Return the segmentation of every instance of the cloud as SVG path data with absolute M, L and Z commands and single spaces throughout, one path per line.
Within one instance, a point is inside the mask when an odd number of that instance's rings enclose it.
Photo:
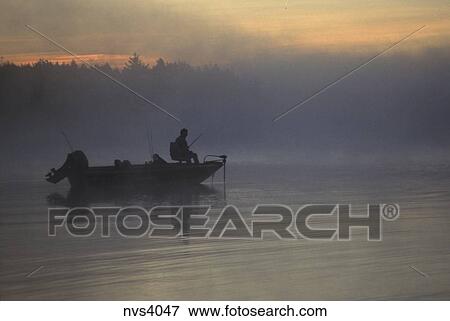
M 136 51 L 145 56 L 160 56 L 173 60 L 183 60 L 194 64 L 213 63 L 231 63 L 244 58 L 250 59 L 262 54 L 271 55 L 298 54 L 316 52 L 331 52 L 343 54 L 364 54 L 379 50 L 425 23 L 427 28 L 416 37 L 417 41 L 405 44 L 400 48 L 405 52 L 417 52 L 423 48 L 449 46 L 450 22 L 447 18 L 450 12 L 444 1 L 417 2 L 383 1 L 368 4 L 357 1 L 329 1 L 325 4 L 314 1 L 291 2 L 287 11 L 282 4 L 266 0 L 214 2 L 204 0 L 194 1 L 148 1 L 132 0 L 128 1 L 110 0 L 89 1 L 85 0 L 43 0 L 37 1 L 15 0 L 4 0 L 1 5 L 0 16 L 0 44 L 3 55 L 26 54 L 39 54 L 53 49 L 49 44 L 37 38 L 24 28 L 24 24 L 31 24 L 81 54 L 126 55 Z

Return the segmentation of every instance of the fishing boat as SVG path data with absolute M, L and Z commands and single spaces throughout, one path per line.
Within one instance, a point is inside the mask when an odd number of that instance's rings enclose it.
M 55 184 L 67 178 L 72 188 L 83 188 L 89 186 L 94 186 L 99 187 L 106 186 L 149 185 L 153 186 L 164 184 L 183 184 L 196 185 L 200 184 L 213 175 L 223 166 L 225 174 L 226 155 L 206 155 L 202 163 L 196 164 L 191 164 L 183 162 L 175 162 L 171 163 L 167 162 L 155 153 L 152 161 L 134 165 L 127 161 L 116 160 L 112 166 L 90 166 L 87 158 L 83 151 L 78 150 L 68 154 L 65 162 L 59 169 L 51 169 L 46 176 L 47 181 Z

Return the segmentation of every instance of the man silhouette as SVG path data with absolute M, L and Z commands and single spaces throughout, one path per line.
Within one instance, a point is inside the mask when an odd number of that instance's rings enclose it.
M 186 139 L 188 135 L 188 131 L 186 128 L 182 128 L 180 132 L 180 136 L 176 139 L 175 143 L 177 151 L 177 155 L 176 159 L 181 161 L 185 161 L 189 164 L 191 164 L 191 160 L 195 160 L 194 161 L 195 164 L 199 164 L 199 162 L 197 154 L 189 150 L 189 146 L 186 140 Z

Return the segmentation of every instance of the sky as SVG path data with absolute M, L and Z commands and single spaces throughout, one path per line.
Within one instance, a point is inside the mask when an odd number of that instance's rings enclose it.
M 397 49 L 402 53 L 416 55 L 431 48 L 448 48 L 450 44 L 450 4 L 448 0 L 411 1 L 389 0 L 369 1 L 345 0 L 297 0 L 232 0 L 222 1 L 200 0 L 168 0 L 164 1 L 134 0 L 59 0 L 0 0 L 0 55 L 3 61 L 22 63 L 34 62 L 41 58 L 68 63 L 72 58 L 30 32 L 24 25 L 28 24 L 47 34 L 85 59 L 98 63 L 108 62 L 112 65 L 120 67 L 133 52 L 137 52 L 148 62 L 152 64 L 159 56 L 171 61 L 185 61 L 192 64 L 232 64 L 265 56 L 271 57 L 320 53 L 351 55 L 367 55 L 381 50 L 419 27 L 426 25 L 425 29 Z

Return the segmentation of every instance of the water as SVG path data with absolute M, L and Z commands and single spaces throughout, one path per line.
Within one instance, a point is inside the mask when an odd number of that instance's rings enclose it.
M 216 183 L 191 191 L 161 192 L 121 191 L 105 193 L 92 193 L 79 198 L 67 195 L 68 185 L 53 185 L 40 181 L 4 182 L 0 184 L 0 299 L 73 299 L 77 300 L 138 299 L 142 300 L 185 299 L 272 299 L 276 300 L 407 299 L 450 299 L 450 217 L 448 211 L 450 203 L 450 167 L 433 165 L 374 167 L 326 167 L 266 165 L 243 166 L 231 163 L 227 170 L 226 200 L 220 174 L 216 175 Z M 236 205 L 247 221 L 256 204 L 284 204 L 296 211 L 300 206 L 311 203 L 331 203 L 352 204 L 355 209 L 363 209 L 367 203 L 399 203 L 401 210 L 400 219 L 383 223 L 383 242 L 367 242 L 364 230 L 358 230 L 352 241 L 279 240 L 269 234 L 264 240 L 229 240 L 195 239 L 187 237 L 157 239 L 153 238 L 126 239 L 115 233 L 109 238 L 101 238 L 97 233 L 87 238 L 73 238 L 60 229 L 55 237 L 47 237 L 47 208 L 76 205 L 103 206 L 137 205 L 141 206 L 191 204 L 212 205 L 211 216 L 216 218 L 226 203 Z

